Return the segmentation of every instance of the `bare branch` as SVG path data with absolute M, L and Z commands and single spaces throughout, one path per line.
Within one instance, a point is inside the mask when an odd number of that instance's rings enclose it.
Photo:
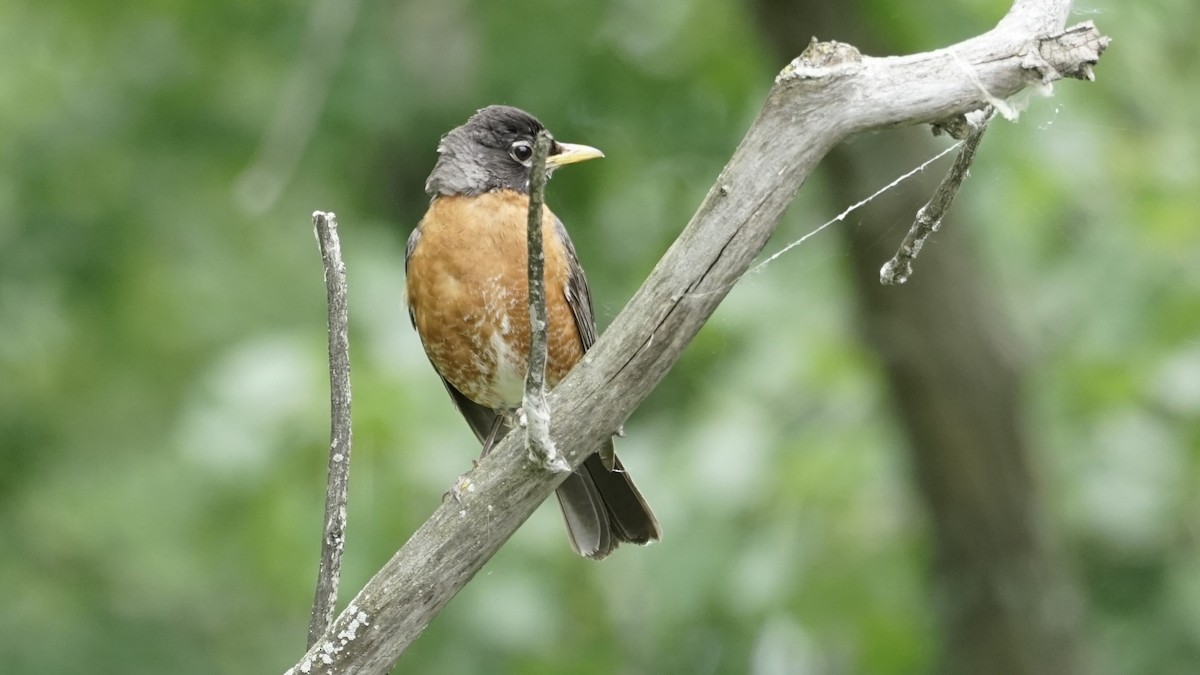
M 544 266 L 545 257 L 542 232 L 544 195 L 547 178 L 546 161 L 550 145 L 549 135 L 543 130 L 536 135 L 532 154 L 527 227 L 528 289 L 530 324 L 530 350 L 522 408 L 526 421 L 526 444 L 530 460 L 556 471 L 567 472 L 571 469 L 558 455 L 549 431 L 550 413 L 546 400 L 545 375 L 547 356 L 547 317 Z
M 982 121 L 978 122 L 962 144 L 958 156 L 929 201 L 918 210 L 914 221 L 897 252 L 880 270 L 880 283 L 886 285 L 899 285 L 907 282 L 913 271 L 912 264 L 929 236 L 940 228 L 943 219 L 966 178 L 992 114 L 990 107 L 982 112 Z
M 336 214 L 317 211 L 313 215 L 324 267 L 328 305 L 328 345 L 330 370 L 331 434 L 321 556 L 307 642 L 309 649 L 331 627 L 336 606 L 346 526 L 346 508 L 351 448 L 351 397 L 346 278 L 337 231 Z
M 551 437 L 573 465 L 597 450 L 649 394 L 761 250 L 795 193 L 829 148 L 855 132 L 948 119 L 1012 95 L 1046 75 L 1026 68 L 1026 56 L 1052 40 L 1065 21 L 1069 3 L 1061 0 L 1017 0 L 1022 11 L 1040 13 L 1045 32 L 1014 29 L 1010 24 L 946 49 L 903 57 L 872 58 L 833 44 L 832 58 L 810 59 L 811 48 L 778 76 L 759 114 L 692 219 L 634 297 L 578 365 L 550 392 Z M 471 473 L 475 491 L 441 505 L 393 558 L 375 575 L 291 672 L 386 673 L 432 618 L 461 589 L 562 480 L 563 475 L 532 467 L 518 434 L 509 434 Z

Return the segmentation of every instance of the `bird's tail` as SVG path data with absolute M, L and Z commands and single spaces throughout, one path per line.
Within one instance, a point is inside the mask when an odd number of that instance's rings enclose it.
M 559 487 L 556 494 L 566 523 L 572 546 L 580 555 L 597 560 L 607 557 L 622 541 L 644 545 L 662 538 L 659 522 L 609 446 L 607 456 L 613 457 L 613 470 L 606 469 L 599 453 L 589 457 Z

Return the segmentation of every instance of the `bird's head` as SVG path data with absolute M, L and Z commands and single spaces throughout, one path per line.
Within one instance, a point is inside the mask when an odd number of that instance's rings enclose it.
M 453 129 L 444 136 L 438 146 L 439 158 L 426 183 L 426 192 L 432 195 L 475 195 L 505 188 L 528 194 L 534 143 L 537 134 L 545 128 L 536 118 L 524 111 L 510 106 L 494 105 L 479 110 L 462 125 Z M 601 151 L 589 146 L 558 142 L 552 138 L 546 164 L 548 173 L 563 165 L 604 156 Z

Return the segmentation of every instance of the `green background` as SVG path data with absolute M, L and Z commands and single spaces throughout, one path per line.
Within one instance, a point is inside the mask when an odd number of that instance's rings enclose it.
M 0 3 L 0 665 L 4 673 L 256 673 L 284 671 L 302 653 L 316 567 L 328 429 L 324 286 L 309 214 L 316 209 L 337 211 L 349 273 L 355 420 L 344 599 L 358 589 L 426 517 L 478 449 L 428 365 L 403 308 L 403 243 L 428 203 L 422 188 L 440 135 L 486 103 L 505 102 L 534 111 L 561 139 L 602 147 L 608 158 L 558 172 L 547 193 L 587 267 L 601 327 L 611 320 L 686 222 L 754 116 L 778 68 L 745 4 L 728 0 L 584 3 L 443 0 L 419 2 L 6 2 Z M 933 669 L 940 641 L 929 582 L 929 524 L 911 481 L 902 436 L 874 356 L 857 341 L 845 253 L 829 231 L 742 280 L 648 402 L 629 420 L 619 451 L 663 522 L 664 541 L 592 564 L 571 554 L 554 504 L 545 505 L 429 627 L 399 664 L 404 672 L 585 673 L 915 673 Z M 967 230 L 1030 372 L 1023 399 L 1046 505 L 1066 564 L 1087 601 L 1082 628 L 1097 673 L 1193 672 L 1200 657 L 1200 159 L 1195 2 L 1077 2 L 1071 22 L 1092 19 L 1114 40 L 1092 83 L 1058 83 L 1051 97 L 1024 95 L 1020 120 L 995 122 L 947 226 Z M 869 20 L 919 52 L 989 29 L 1008 6 L 995 0 L 922 3 L 864 2 Z M 824 198 L 819 170 L 802 191 L 767 249 L 774 252 L 844 209 Z M 898 212 L 892 232 L 898 244 L 912 215 Z

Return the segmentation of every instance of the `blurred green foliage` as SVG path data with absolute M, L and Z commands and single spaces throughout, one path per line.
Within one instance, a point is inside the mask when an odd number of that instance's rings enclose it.
M 587 3 L 469 1 L 200 3 L 176 1 L 37 3 L 15 0 L 0 5 L 0 296 L 0 669 L 7 673 L 257 673 L 282 671 L 301 654 L 317 559 L 327 427 L 323 282 L 308 215 L 316 208 L 338 212 L 350 278 L 356 424 L 344 597 L 358 588 L 428 514 L 477 450 L 425 360 L 402 308 L 404 240 L 428 202 L 422 190 L 439 135 L 488 102 L 529 108 L 563 139 L 601 146 L 609 158 L 558 174 L 547 197 L 569 227 L 591 279 L 601 326 L 611 320 L 688 218 L 756 111 L 775 71 L 742 3 L 723 0 Z M 872 357 L 856 343 L 842 251 L 825 235 L 743 280 L 628 428 L 620 451 L 664 523 L 665 541 L 594 564 L 571 555 L 554 506 L 542 509 L 429 628 L 401 662 L 402 671 L 446 673 L 913 673 L 931 669 L 939 640 L 927 580 L 927 524 L 910 487 L 901 437 Z M 1200 264 L 1200 146 L 1192 76 L 1199 64 L 1193 35 L 1200 8 L 1183 0 L 1140 5 L 1097 0 L 1077 3 L 1074 20 L 1094 19 L 1115 40 L 1092 84 L 1060 83 L 1049 100 L 1033 95 L 1018 123 L 996 123 L 948 226 L 969 229 L 1031 363 L 1027 414 L 1061 547 L 1088 600 L 1085 628 L 1098 673 L 1191 673 L 1200 655 Z M 962 0 L 947 7 L 875 0 L 870 15 L 914 50 L 932 49 L 988 28 L 1007 7 L 997 0 Z M 802 192 L 772 245 L 777 249 L 843 209 L 822 200 L 820 174 Z M 897 242 L 910 215 L 897 215 Z

